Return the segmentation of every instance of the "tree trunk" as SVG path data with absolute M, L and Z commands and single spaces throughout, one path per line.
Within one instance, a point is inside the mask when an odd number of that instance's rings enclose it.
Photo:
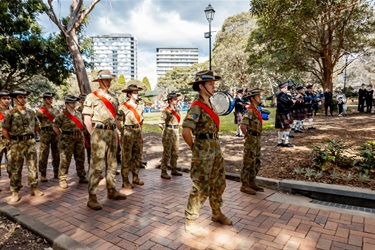
M 77 35 L 76 36 L 74 29 L 73 31 L 67 34 L 66 39 L 67 45 L 73 60 L 73 63 L 79 87 L 82 94 L 89 94 L 91 91 L 90 84 L 89 86 L 89 81 L 84 63 L 81 52 L 80 52 L 78 44 L 78 40 Z

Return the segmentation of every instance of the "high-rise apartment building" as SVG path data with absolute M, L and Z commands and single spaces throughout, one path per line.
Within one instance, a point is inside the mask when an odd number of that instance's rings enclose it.
M 111 35 L 92 36 L 94 54 L 92 58 L 95 70 L 106 69 L 110 70 L 113 74 L 118 75 L 124 75 L 126 80 L 137 79 L 137 66 L 138 68 L 137 59 L 137 39 L 130 34 L 109 34 Z
M 198 62 L 198 48 L 156 48 L 156 64 L 157 76 L 160 77 L 165 76 L 166 72 L 172 70 L 175 66 L 183 67 L 190 66 Z

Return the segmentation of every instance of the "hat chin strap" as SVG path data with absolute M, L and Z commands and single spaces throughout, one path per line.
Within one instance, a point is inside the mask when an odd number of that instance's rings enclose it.
M 207 87 L 206 89 L 205 84 L 203 84 L 203 86 L 206 91 L 210 96 L 210 97 L 214 95 L 213 94 L 207 90 Z
M 107 92 L 109 88 L 104 82 L 104 80 L 103 82 L 101 78 L 100 80 L 99 80 L 101 85 L 105 87 L 104 88 L 106 89 Z

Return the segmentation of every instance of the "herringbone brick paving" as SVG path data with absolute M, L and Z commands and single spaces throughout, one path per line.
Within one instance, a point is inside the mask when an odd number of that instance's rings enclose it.
M 25 213 L 33 217 L 93 249 L 235 249 L 360 249 L 371 250 L 375 249 L 375 216 L 368 214 L 353 215 L 342 209 L 336 212 L 325 209 L 270 201 L 266 198 L 276 193 L 271 190 L 251 196 L 239 192 L 240 182 L 228 181 L 224 196 L 223 212 L 233 220 L 233 226 L 223 226 L 211 221 L 211 213 L 208 200 L 202 209 L 199 223 L 210 230 L 209 236 L 202 239 L 185 234 L 184 229 L 184 210 L 191 184 L 188 174 L 181 177 L 174 177 L 170 180 L 160 179 L 160 170 L 141 170 L 141 177 L 146 183 L 143 187 L 137 186 L 131 190 L 121 190 L 128 195 L 126 201 L 115 201 L 106 199 L 105 180 L 100 181 L 99 202 L 104 206 L 102 211 L 92 211 L 86 207 L 87 197 L 87 185 L 79 183 L 72 166 L 68 181 L 70 187 L 66 190 L 59 189 L 57 179 L 51 179 L 46 183 L 40 183 L 39 188 L 46 193 L 42 198 L 30 197 L 27 181 L 27 170 L 23 169 L 23 183 L 25 187 L 20 191 L 21 201 L 13 205 Z M 3 190 L 0 194 L 2 201 L 9 202 L 9 181 L 3 172 L 0 186 Z M 117 187 L 121 187 L 121 177 L 117 176 Z M 52 178 L 50 169 L 48 178 Z

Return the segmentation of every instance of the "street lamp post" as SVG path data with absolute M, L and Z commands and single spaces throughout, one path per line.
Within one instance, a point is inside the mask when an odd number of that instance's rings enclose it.
M 207 19 L 209 23 L 209 31 L 208 35 L 209 41 L 209 70 L 212 70 L 211 63 L 211 21 L 212 21 L 214 17 L 215 11 L 211 5 L 212 4 L 209 4 L 204 11 Z

